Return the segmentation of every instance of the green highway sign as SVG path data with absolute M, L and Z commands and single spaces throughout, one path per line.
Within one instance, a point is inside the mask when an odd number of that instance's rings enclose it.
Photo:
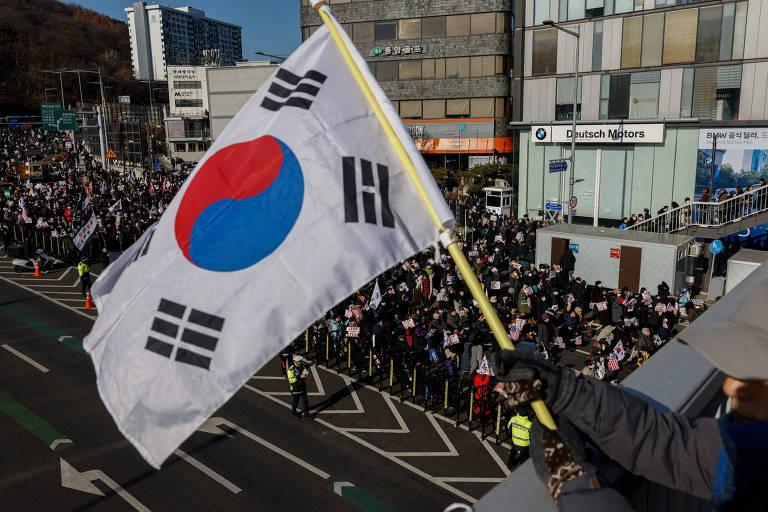
M 64 110 L 60 104 L 52 103 L 42 103 L 41 108 L 42 126 L 44 130 L 51 131 L 75 130 L 77 127 L 77 122 L 76 111 L 72 110 Z

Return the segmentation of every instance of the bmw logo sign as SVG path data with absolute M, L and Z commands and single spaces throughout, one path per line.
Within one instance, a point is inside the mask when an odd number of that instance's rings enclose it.
M 537 140 L 541 141 L 546 139 L 547 135 L 547 131 L 543 128 L 542 129 L 541 127 L 536 130 L 535 135 L 537 139 Z

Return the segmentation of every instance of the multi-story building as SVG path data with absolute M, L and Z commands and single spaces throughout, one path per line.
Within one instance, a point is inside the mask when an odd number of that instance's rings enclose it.
M 424 1 L 402 0 L 331 0 L 333 11 L 369 64 L 371 70 L 411 131 L 416 143 L 431 166 L 464 169 L 471 165 L 510 156 L 513 150 L 509 127 L 511 31 L 511 0 L 444 0 Z M 301 19 L 303 38 L 308 38 L 322 23 L 307 0 L 302 0 Z
M 649 207 L 653 213 L 665 205 L 699 195 L 705 187 L 732 191 L 756 182 L 767 174 L 763 156 L 768 147 L 768 104 L 766 100 L 768 53 L 768 0 L 687 2 L 671 0 L 515 0 L 515 68 L 513 72 L 513 97 L 512 125 L 519 138 L 518 213 L 541 212 L 547 201 L 569 198 L 564 173 L 550 172 L 549 162 L 570 156 L 577 38 L 545 22 L 551 21 L 579 36 L 575 181 L 576 217 L 616 220 Z
M 190 162 L 199 161 L 211 144 L 221 133 L 230 121 L 261 86 L 273 75 L 279 65 L 271 62 L 240 62 L 233 66 L 169 66 L 168 88 L 170 101 L 170 115 L 165 119 L 167 139 L 171 156 Z
M 197 66 L 202 65 L 233 65 L 242 59 L 242 39 L 240 26 L 208 18 L 203 11 L 189 7 L 174 8 L 159 4 L 147 4 L 138 0 L 130 7 L 125 9 L 128 19 L 134 77 L 139 80 L 167 81 L 167 67 L 173 65 Z

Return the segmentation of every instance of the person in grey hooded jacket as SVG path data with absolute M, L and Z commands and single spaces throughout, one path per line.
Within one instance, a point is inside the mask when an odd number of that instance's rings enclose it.
M 505 385 L 510 403 L 515 405 L 542 398 L 556 417 L 559 430 L 549 431 L 535 422 L 531 437 L 531 454 L 537 474 L 543 479 L 562 512 L 631 511 L 632 507 L 620 493 L 603 486 L 599 474 L 584 456 L 582 443 L 575 431 L 581 431 L 606 455 L 630 472 L 660 484 L 713 502 L 719 512 L 768 511 L 768 495 L 763 489 L 768 478 L 768 332 L 760 313 L 768 302 L 768 265 L 763 265 L 746 281 L 678 336 L 726 375 L 722 390 L 730 400 L 731 412 L 718 419 L 709 417 L 690 419 L 673 412 L 663 413 L 644 400 L 618 387 L 580 375 L 530 355 L 504 350 L 496 355 L 496 375 Z

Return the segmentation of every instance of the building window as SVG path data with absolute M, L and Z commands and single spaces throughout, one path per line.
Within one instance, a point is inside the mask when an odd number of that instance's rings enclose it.
M 446 118 L 465 118 L 469 117 L 470 113 L 470 99 L 450 99 L 446 101 Z
M 393 40 L 397 39 L 397 31 L 398 21 L 387 21 L 385 22 L 376 22 L 374 29 L 375 41 L 387 40 Z
M 201 89 L 201 81 L 174 81 L 174 89 Z
M 203 107 L 203 99 L 178 99 L 174 101 L 177 108 L 186 108 Z
M 445 118 L 445 100 L 423 100 L 423 119 L 441 119 Z
M 688 9 L 684 10 L 666 12 L 664 39 L 663 64 L 668 64 L 690 62 L 694 61 L 696 54 L 695 50 L 698 13 L 698 9 Z
M 591 71 L 598 71 L 602 69 L 603 24 L 603 21 L 595 21 L 593 28 L 593 36 L 592 59 Z
M 436 77 L 435 63 L 435 59 L 426 59 L 421 61 L 422 68 L 421 75 L 423 79 L 435 79 Z
M 717 6 L 699 8 L 698 28 L 696 38 L 696 62 L 714 62 L 718 61 L 720 52 L 720 40 L 722 24 L 722 6 Z
M 533 34 L 532 63 L 532 71 L 533 75 L 543 75 L 556 73 L 557 59 L 557 29 L 551 28 L 550 29 L 536 30 Z
M 422 79 L 422 65 L 420 61 L 416 60 L 410 61 L 399 61 L 399 80 L 405 80 Z
M 422 19 L 404 19 L 399 21 L 399 39 L 416 39 L 421 38 L 422 28 Z
M 398 80 L 398 61 L 383 61 L 376 63 L 376 77 L 379 82 L 396 81 Z
M 176 153 L 177 152 L 186 152 L 186 147 L 187 149 L 186 143 L 175 143 L 174 145 Z
M 654 119 L 658 117 L 659 92 L 661 71 L 650 71 L 625 74 L 604 75 L 601 80 L 600 107 L 600 119 Z
M 643 16 L 627 17 L 623 19 L 622 41 L 621 68 L 634 68 L 640 66 L 641 58 L 642 36 Z
M 574 80 L 571 76 L 570 78 L 557 78 L 555 114 L 555 119 L 559 121 L 568 120 L 572 120 L 574 93 Z M 577 119 L 581 119 L 582 78 L 579 76 L 577 96 Z
M 664 29 L 664 13 L 648 15 L 643 17 L 642 51 L 641 66 L 646 67 L 660 65 L 662 60 L 662 48 Z
M 452 37 L 453 36 L 468 36 L 471 32 L 471 16 L 467 14 L 468 15 L 462 15 L 446 16 L 446 36 Z
M 496 31 L 496 13 L 481 13 L 477 14 L 471 14 L 470 29 L 472 35 L 477 35 L 495 33 Z
M 446 20 L 444 16 L 437 17 L 422 18 L 422 38 L 434 38 L 445 37 L 446 33 Z
M 534 25 L 539 25 L 543 23 L 543 21 L 550 19 L 550 0 L 534 0 Z
M 400 116 L 405 119 L 422 119 L 422 101 L 400 101 Z
M 354 42 L 374 42 L 374 22 L 364 22 L 362 23 L 353 23 L 353 33 L 352 37 Z
M 474 98 L 470 100 L 470 117 L 475 118 L 490 118 L 494 117 L 494 110 L 495 98 Z
M 694 117 L 706 120 L 737 120 L 739 116 L 740 93 L 742 66 L 731 66 L 688 68 L 684 70 L 681 100 L 681 117 Z

